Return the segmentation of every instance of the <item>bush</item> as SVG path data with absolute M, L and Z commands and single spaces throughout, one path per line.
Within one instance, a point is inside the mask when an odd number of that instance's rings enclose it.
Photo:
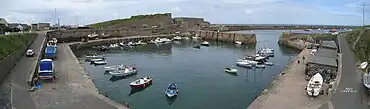
M 20 49 L 25 46 L 30 42 L 34 40 L 37 35 L 38 34 L 32 33 L 27 33 L 23 34 L 19 34 L 5 35 L 0 35 L 0 60 L 2 60 L 6 58 L 7 56 L 11 55 Z

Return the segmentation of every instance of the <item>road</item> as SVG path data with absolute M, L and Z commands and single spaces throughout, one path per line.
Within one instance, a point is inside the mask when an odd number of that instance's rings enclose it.
M 364 109 L 364 104 L 362 100 L 363 94 L 364 94 L 364 90 L 361 81 L 361 73 L 357 72 L 356 71 L 355 58 L 354 54 L 351 50 L 349 45 L 345 38 L 345 34 L 342 34 L 338 35 L 338 40 L 341 52 L 342 52 L 342 70 L 340 80 L 340 82 L 336 91 L 331 99 L 331 103 L 332 103 L 334 108 L 337 109 Z
M 29 47 L 29 48 L 33 49 L 36 53 L 34 57 L 29 57 L 23 56 L 10 72 L 8 76 L 4 81 L 1 88 L 5 87 L 11 89 L 11 101 L 13 108 L 20 109 L 36 109 L 36 106 L 33 100 L 28 91 L 29 87 L 27 83 L 28 78 L 30 73 L 35 67 L 34 67 L 38 58 L 37 57 L 39 54 L 41 46 L 45 36 L 45 32 L 37 32 L 38 36 L 35 40 Z

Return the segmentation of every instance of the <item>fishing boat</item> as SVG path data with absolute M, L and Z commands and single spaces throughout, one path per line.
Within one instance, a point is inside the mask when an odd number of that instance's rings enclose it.
M 234 41 L 236 42 L 234 43 L 239 45 L 243 43 L 240 41 Z
M 124 76 L 128 76 L 133 74 L 137 74 L 138 73 L 138 69 L 134 68 L 136 67 L 133 67 L 129 68 L 124 68 L 123 70 L 119 70 L 111 71 L 108 73 L 110 74 L 117 77 Z
M 108 72 L 118 70 L 124 69 L 125 68 L 124 64 L 119 64 L 121 65 L 113 65 L 104 67 L 105 71 Z
M 179 90 L 178 89 L 178 85 L 174 83 L 173 83 L 169 84 L 169 85 L 165 92 L 168 98 L 169 96 L 170 98 L 178 95 Z
M 91 62 L 95 65 L 104 65 L 108 63 L 104 60 L 98 60 L 97 61 L 93 61 Z
M 311 96 L 318 96 L 320 93 L 323 83 L 323 78 L 321 74 L 320 73 L 316 73 L 310 80 L 307 85 L 307 94 Z
M 209 42 L 205 41 L 200 44 L 204 46 L 209 46 Z
M 150 77 L 144 77 L 139 79 L 138 79 L 134 81 L 129 84 L 131 88 L 145 88 L 150 85 L 152 84 L 152 79 L 154 78 Z
M 369 82 L 370 76 L 369 74 L 370 72 L 368 73 L 364 73 L 363 76 L 363 85 L 368 89 L 370 89 L 370 80 Z
M 232 67 L 230 68 L 225 68 L 225 72 L 230 73 L 237 73 L 238 71 L 236 68 Z

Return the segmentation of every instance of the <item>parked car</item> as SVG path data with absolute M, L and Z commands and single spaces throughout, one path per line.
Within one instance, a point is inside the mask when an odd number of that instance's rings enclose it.
M 34 56 L 35 53 L 34 52 L 32 49 L 28 49 L 26 53 L 26 56 L 30 57 Z

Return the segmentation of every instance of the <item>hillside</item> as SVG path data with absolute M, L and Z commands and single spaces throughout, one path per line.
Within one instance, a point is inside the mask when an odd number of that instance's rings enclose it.
M 113 20 L 101 22 L 89 25 L 89 27 L 94 28 L 107 28 L 111 26 L 117 25 L 130 23 L 141 20 L 150 19 L 154 19 L 163 17 L 167 17 L 171 18 L 172 21 L 171 14 L 172 13 L 157 13 L 159 14 L 155 14 L 141 15 L 131 16 L 130 18 L 120 19 Z M 121 25 L 124 26 L 128 26 L 126 25 Z M 142 24 L 141 22 L 140 24 Z
M 359 29 L 356 29 L 351 32 L 349 32 L 347 37 L 346 38 L 351 47 L 353 46 L 355 48 L 352 48 L 356 56 L 358 62 L 359 61 L 369 61 L 370 55 L 370 29 L 361 28 L 357 28 Z M 356 44 L 356 40 L 358 40 L 357 42 Z M 361 33 L 362 31 L 362 35 Z M 356 45 L 353 45 L 354 44 Z
M 26 33 L 24 34 L 3 35 L 0 35 L 0 61 L 7 57 L 7 56 L 11 55 L 23 47 L 27 46 L 27 44 L 34 40 L 37 35 L 34 33 Z

